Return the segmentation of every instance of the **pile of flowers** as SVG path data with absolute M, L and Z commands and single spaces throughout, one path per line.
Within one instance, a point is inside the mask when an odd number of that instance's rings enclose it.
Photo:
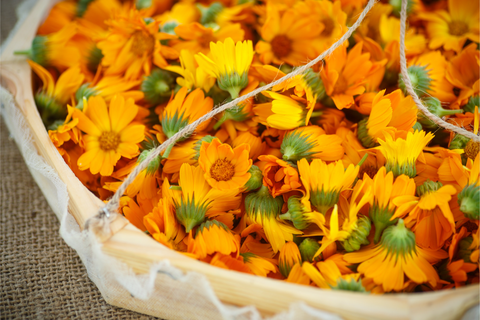
M 399 65 L 399 0 L 378 2 L 351 38 L 313 68 L 249 99 L 205 122 L 155 158 L 126 190 L 119 210 L 133 224 L 161 244 L 216 267 L 328 289 L 378 293 L 427 291 L 461 286 L 479 282 L 480 143 L 442 129 L 419 112 L 411 97 L 406 92 Z M 101 199 L 107 201 L 135 167 L 165 140 L 215 108 L 279 78 L 320 55 L 348 30 L 365 6 L 366 0 L 223 0 L 219 2 L 183 0 L 176 2 L 169 0 L 69 0 L 55 4 L 26 54 L 35 75 L 35 100 L 51 140 L 80 181 Z M 453 124 L 478 134 L 479 122 L 479 2 L 467 0 L 413 0 L 409 2 L 409 27 L 406 37 L 407 69 L 416 91 L 431 112 Z

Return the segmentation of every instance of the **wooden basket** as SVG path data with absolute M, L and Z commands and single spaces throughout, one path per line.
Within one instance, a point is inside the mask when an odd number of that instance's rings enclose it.
M 125 263 L 137 274 L 146 274 L 153 263 L 166 259 L 174 266 L 184 271 L 193 271 L 205 275 L 218 298 L 223 302 L 239 306 L 254 305 L 264 316 L 287 310 L 291 303 L 301 301 L 312 307 L 335 313 L 347 319 L 459 319 L 467 309 L 479 303 L 479 285 L 471 285 L 459 289 L 425 293 L 372 295 L 326 290 L 293 284 L 217 268 L 184 256 L 165 247 L 136 228 L 120 215 L 112 224 L 112 234 L 102 239 L 104 253 Z M 53 4 L 53 0 L 39 0 L 3 52 L 0 62 L 1 85 L 11 92 L 32 134 L 37 151 L 56 172 L 66 185 L 70 195 L 69 210 L 82 229 L 87 219 L 96 214 L 103 203 L 84 187 L 60 156 L 48 136 L 34 102 L 31 84 L 31 70 L 25 59 L 14 55 L 14 51 L 29 48 L 40 24 Z M 108 303 L 121 307 L 126 307 L 138 312 L 158 316 L 165 314 L 162 310 L 153 310 L 147 303 L 137 299 L 134 304 L 126 302 L 133 299 L 127 291 L 116 295 L 103 296 Z

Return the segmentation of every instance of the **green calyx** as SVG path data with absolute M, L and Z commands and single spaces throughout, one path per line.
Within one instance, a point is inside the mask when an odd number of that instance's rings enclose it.
M 417 187 L 417 195 L 421 197 L 422 196 L 428 193 L 434 192 L 443 187 L 443 184 L 440 182 L 435 182 L 427 179 L 423 184 Z
M 317 210 L 318 211 L 324 215 L 326 215 L 327 211 L 331 208 L 336 204 L 338 203 L 339 199 L 340 192 L 338 191 L 334 191 L 326 193 L 323 189 L 318 191 L 318 189 L 316 190 L 312 190 L 310 200 L 312 204 Z
M 47 58 L 47 45 L 46 47 L 47 37 L 45 36 L 37 36 L 33 39 L 31 48 L 29 50 L 21 51 L 17 51 L 13 53 L 19 55 L 21 54 L 26 55 L 33 61 L 44 67 L 48 66 L 49 62 Z
M 173 117 L 166 116 L 162 118 L 162 129 L 165 135 L 169 138 L 176 134 L 178 132 L 186 126 L 187 126 L 189 122 L 188 118 L 183 119 L 185 118 L 183 113 L 179 115 L 177 110 L 173 116 Z M 183 137 L 178 140 L 179 141 L 183 141 L 188 137 Z
M 90 97 L 98 95 L 98 91 L 93 87 L 89 87 L 90 83 L 85 83 L 78 88 L 75 94 L 75 99 L 77 102 L 76 108 L 80 110 L 83 110 L 83 100 L 85 97 L 86 101 Z
M 396 164 L 398 163 L 393 163 L 387 159 L 386 167 L 386 171 L 389 172 L 391 171 L 394 175 L 396 177 L 400 176 L 400 175 L 404 174 L 410 177 L 411 178 L 415 178 L 416 176 L 416 168 L 415 163 L 406 163 L 402 165 Z
M 181 198 L 180 203 L 175 202 L 176 216 L 178 220 L 185 228 L 187 233 L 191 231 L 194 227 L 201 224 L 205 220 L 205 216 L 207 211 L 209 207 L 209 203 L 196 204 L 193 196 L 192 199 L 187 199 Z
M 160 69 L 155 69 L 151 74 L 144 79 L 140 87 L 141 90 L 144 94 L 144 98 L 150 105 L 155 106 L 165 102 L 169 99 L 175 87 L 175 78 L 167 71 Z
M 438 275 L 440 279 L 448 282 L 452 282 L 452 279 L 449 271 L 447 267 L 448 265 L 449 260 L 447 258 L 443 263 L 438 266 Z
M 212 87 L 206 95 L 206 96 L 210 97 L 214 101 L 214 105 L 217 106 L 227 102 L 232 101 L 229 93 L 223 90 L 216 84 L 212 86 Z
M 307 220 L 305 219 L 304 214 L 306 211 L 301 201 L 301 197 L 291 196 L 288 200 L 288 211 L 284 214 L 280 214 L 280 218 L 284 220 L 288 220 L 292 221 L 295 227 L 300 230 L 303 230 L 307 228 L 309 224 Z
M 412 129 L 413 127 L 414 131 L 419 131 L 423 130 L 423 128 L 422 124 L 417 121 L 413 126 Z
M 470 258 L 471 255 L 473 251 L 474 250 L 470 249 L 471 245 L 473 241 L 473 237 L 471 236 L 467 236 L 469 237 L 464 238 L 459 242 L 458 249 L 458 257 L 464 260 L 465 262 L 470 263 L 472 262 Z
M 173 35 L 176 35 L 175 31 L 173 30 L 180 24 L 176 21 L 168 21 L 170 22 L 166 22 L 161 28 L 161 32 Z M 163 39 L 162 41 L 164 41 Z M 168 41 L 167 39 L 166 41 Z
M 392 12 L 396 17 L 400 17 L 400 14 L 401 10 L 402 0 L 389 0 L 389 3 L 392 7 Z M 408 0 L 407 3 L 407 15 L 408 15 L 412 12 L 412 8 L 414 4 L 415 3 L 411 0 Z
M 463 113 L 463 109 L 452 110 L 444 109 L 441 104 L 440 100 L 434 97 L 427 97 L 422 100 L 424 104 L 431 113 L 441 118 L 445 116 L 454 114 Z M 418 114 L 418 122 L 420 122 L 424 128 L 430 129 L 434 129 L 438 127 L 436 124 L 422 113 Z
M 244 105 L 237 105 L 227 110 L 226 110 L 222 113 L 222 117 L 220 119 L 214 126 L 214 130 L 218 130 L 223 123 L 227 120 L 233 120 L 238 122 L 242 122 L 245 121 L 250 118 L 250 117 L 249 113 L 244 110 Z M 232 99 L 227 99 L 230 100 Z
M 248 74 L 244 73 L 240 75 L 236 72 L 231 73 L 233 74 L 228 74 L 221 77 L 217 79 L 217 81 L 219 88 L 225 91 L 229 92 L 232 99 L 236 99 L 239 95 L 240 91 L 248 85 Z
M 432 80 L 428 74 L 428 71 L 425 66 L 419 66 L 415 65 L 408 68 L 408 74 L 415 92 L 419 97 L 424 97 L 431 88 L 430 85 Z M 398 83 L 399 87 L 404 93 L 406 96 L 408 93 L 406 90 L 405 84 L 402 76 L 400 73 Z
M 146 8 L 150 8 L 152 4 L 152 0 L 136 0 L 136 6 L 137 10 L 146 9 Z
M 102 52 L 97 46 L 93 46 L 93 47 L 90 51 L 87 58 L 87 66 L 88 70 L 95 74 L 97 71 L 99 65 L 104 56 Z
M 348 280 L 342 278 L 338 278 L 337 280 L 337 284 L 334 286 L 329 286 L 333 289 L 331 290 L 335 290 L 350 291 L 355 292 L 368 293 L 367 292 L 362 283 L 361 279 L 360 278 L 357 282 L 356 280 L 352 278 Z
M 399 219 L 397 225 L 386 228 L 381 238 L 380 245 L 388 250 L 388 254 L 395 254 L 397 259 L 400 254 L 404 256 L 411 253 L 416 251 L 415 234 L 405 226 L 403 219 Z
M 202 232 L 206 229 L 209 230 L 212 226 L 216 225 L 217 227 L 222 228 L 226 231 L 228 232 L 230 231 L 226 225 L 216 220 L 208 220 L 204 222 L 200 224 L 200 225 L 195 232 L 195 237 L 200 233 L 204 233 Z
M 34 99 L 37 106 L 40 111 L 41 117 L 43 122 L 46 127 L 48 127 L 58 119 L 65 119 L 67 115 L 67 108 L 61 104 L 54 98 L 48 95 L 45 92 L 41 91 L 34 95 Z
M 317 95 L 317 101 L 323 100 L 322 99 L 326 96 L 324 84 L 319 74 L 320 73 L 315 72 L 310 68 L 305 71 L 305 72 L 302 76 L 303 80 L 305 84 L 311 91 L 314 95 Z
M 251 175 L 249 179 L 244 186 L 245 190 L 245 192 L 248 192 L 256 190 L 262 186 L 263 176 L 262 172 L 257 166 L 253 165 L 252 165 L 248 171 Z
M 299 244 L 299 249 L 302 259 L 303 262 L 308 262 L 312 263 L 314 260 L 315 253 L 317 252 L 320 247 L 319 242 L 311 238 L 306 238 Z
M 201 4 L 196 4 L 196 6 L 200 12 L 201 18 L 200 17 L 200 22 L 203 26 L 204 25 L 210 24 L 215 22 L 218 15 L 218 14 L 224 10 L 224 6 L 219 2 L 215 2 L 208 6 L 208 7 Z
M 152 175 L 156 173 L 160 167 L 161 161 L 161 157 L 157 156 L 149 163 L 146 169 L 146 171 L 148 175 Z M 137 161 L 139 163 L 144 161 L 151 153 L 155 151 L 155 149 L 150 149 L 148 150 L 143 150 L 140 154 Z
M 372 148 L 378 145 L 378 144 L 375 139 L 368 134 L 368 127 L 367 129 L 368 118 L 364 118 L 366 119 L 362 119 L 358 124 L 358 127 L 357 136 L 360 141 L 365 148 Z
M 380 241 L 382 233 L 386 228 L 391 226 L 397 223 L 398 219 L 390 220 L 394 213 L 394 210 L 389 210 L 388 207 L 380 208 L 376 203 L 369 209 L 369 215 L 375 227 L 375 231 L 374 242 L 376 244 Z
M 311 160 L 315 152 L 310 151 L 315 147 L 315 143 L 313 139 L 309 139 L 309 135 L 303 134 L 301 128 L 299 128 L 286 133 L 283 140 L 281 145 L 280 150 L 283 155 L 283 160 L 288 161 L 292 161 L 296 162 L 303 158 Z
M 201 138 L 201 139 L 195 142 L 193 149 L 195 150 L 195 155 L 191 158 L 194 160 L 198 161 L 198 160 L 200 156 L 200 152 L 201 146 L 204 141 L 208 143 L 211 143 L 215 138 L 215 137 L 208 135 Z
M 250 252 L 246 252 L 244 253 L 240 253 L 240 254 L 242 257 L 245 263 L 251 262 L 249 261 L 253 258 L 259 257 L 255 254 Z
M 465 186 L 462 190 L 458 195 L 458 203 L 460 206 L 460 210 L 464 213 L 465 217 L 474 220 L 480 220 L 480 186 L 476 186 L 474 183 L 469 185 Z
M 475 113 L 475 107 L 476 105 L 479 109 L 480 107 L 480 96 L 478 95 L 474 95 L 469 98 L 468 102 L 463 108 L 465 112 Z
M 268 218 L 274 217 L 274 218 L 278 217 L 281 212 L 282 207 L 284 202 L 281 196 L 274 198 L 270 193 L 267 187 L 263 184 L 257 192 L 248 194 L 245 198 L 245 209 L 247 214 L 255 221 L 259 215 L 264 216 Z
M 348 238 L 341 242 L 343 246 L 347 252 L 351 252 L 359 250 L 362 245 L 367 245 L 370 243 L 367 238 L 370 232 L 371 228 L 371 223 L 368 217 L 362 216 L 357 222 L 357 226 L 353 231 L 348 237 Z
M 449 148 L 450 150 L 457 149 L 464 149 L 470 140 L 469 138 L 464 136 L 460 134 L 455 134 L 455 135 L 451 142 L 450 143 Z
M 91 3 L 95 0 L 79 0 L 78 4 L 77 5 L 76 16 L 78 17 L 82 17 L 85 13 L 90 3 Z

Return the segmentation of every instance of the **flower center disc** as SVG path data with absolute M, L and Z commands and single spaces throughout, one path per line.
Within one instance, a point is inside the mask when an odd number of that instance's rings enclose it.
M 141 56 L 145 53 L 150 54 L 152 54 L 155 44 L 155 39 L 148 33 L 144 31 L 138 30 L 136 30 L 132 35 L 133 39 L 132 43 L 131 50 L 135 55 Z
M 467 24 L 465 22 L 461 21 L 453 21 L 449 23 L 449 30 L 450 34 L 456 36 L 460 36 L 468 32 L 469 28 Z
M 271 45 L 273 53 L 279 58 L 281 58 L 287 56 L 291 51 L 291 41 L 284 35 L 278 35 L 271 41 Z
M 321 36 L 328 37 L 331 35 L 334 29 L 335 25 L 334 20 L 329 17 L 326 18 L 321 20 L 321 21 L 324 26 L 324 28 L 322 32 L 321 31 Z
M 210 170 L 210 173 L 211 177 L 217 181 L 229 181 L 233 177 L 235 172 L 235 168 L 231 162 L 229 160 L 225 159 L 217 159 L 213 164 Z
M 480 150 L 480 143 L 470 140 L 467 144 L 464 150 L 466 156 L 471 159 L 474 160 L 479 152 Z
M 120 138 L 118 134 L 114 132 L 103 132 L 99 138 L 100 149 L 104 151 L 116 150 L 120 142 Z

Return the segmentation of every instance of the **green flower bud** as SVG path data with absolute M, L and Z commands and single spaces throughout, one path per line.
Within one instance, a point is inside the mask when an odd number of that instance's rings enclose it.
M 425 66 L 420 66 L 414 65 L 408 68 L 408 74 L 415 92 L 420 98 L 426 95 L 427 91 L 431 89 L 430 85 L 432 80 L 428 75 L 428 71 Z M 406 90 L 405 84 L 403 78 L 403 77 L 400 73 L 398 83 L 399 87 L 404 93 L 406 96 L 408 93 Z
M 443 185 L 441 182 L 435 182 L 430 180 L 426 180 L 423 184 L 417 187 L 417 195 L 421 197 L 422 196 L 428 193 L 437 191 L 439 189 L 444 186 Z
M 136 0 L 136 6 L 137 10 L 146 9 L 146 8 L 150 8 L 152 4 L 152 0 Z
M 369 213 L 370 217 L 373 222 L 375 227 L 375 231 L 374 242 L 376 244 L 380 241 L 382 233 L 386 228 L 393 225 L 397 223 L 398 219 L 390 220 L 394 213 L 394 210 L 388 210 L 388 208 L 381 208 L 375 204 L 370 208 Z
M 187 233 L 191 231 L 194 227 L 201 224 L 205 219 L 205 215 L 208 209 L 208 203 L 196 204 L 194 199 L 185 199 L 182 197 L 178 203 L 175 199 L 174 203 L 176 211 L 176 216 L 178 220 L 185 228 Z
M 362 216 L 357 222 L 357 227 L 353 231 L 348 237 L 348 238 L 341 242 L 343 246 L 347 252 L 351 252 L 356 251 L 360 249 L 361 245 L 367 245 L 370 243 L 367 238 L 370 232 L 371 228 L 371 223 L 368 217 Z
M 85 83 L 78 88 L 75 94 L 75 99 L 77 102 L 76 108 L 80 110 L 83 110 L 83 101 L 84 97 L 88 101 L 88 97 L 95 96 L 99 93 L 93 88 L 89 87 L 90 83 Z
M 256 190 L 262 186 L 263 177 L 262 172 L 257 166 L 253 165 L 252 165 L 248 171 L 251 175 L 250 179 L 247 182 L 244 187 L 246 192 L 252 191 Z
M 34 99 L 37 106 L 40 112 L 42 120 L 45 126 L 48 127 L 55 121 L 59 119 L 65 119 L 67 115 L 67 108 L 65 107 L 53 98 L 42 91 L 40 91 L 34 95 Z
M 449 149 L 453 150 L 454 149 L 465 149 L 465 148 L 467 144 L 470 140 L 469 138 L 464 136 L 460 134 L 455 134 L 455 135 L 450 144 Z
M 305 238 L 301 243 L 299 247 L 300 253 L 301 253 L 302 261 L 312 263 L 314 259 L 315 253 L 319 250 L 320 246 L 318 242 L 311 238 Z
M 434 97 L 428 97 L 423 99 L 424 104 L 430 112 L 437 116 L 441 118 L 447 115 L 451 115 L 460 113 L 464 113 L 462 109 L 454 110 L 449 110 L 442 108 L 440 100 Z M 430 129 L 434 129 L 438 127 L 434 122 L 421 113 L 418 116 L 418 122 L 420 122 L 424 128 Z
M 473 251 L 470 247 L 473 241 L 473 237 L 471 236 L 467 236 L 469 237 L 464 238 L 459 242 L 458 249 L 458 257 L 464 260 L 465 262 L 470 263 L 472 262 L 470 258 L 471 255 Z
M 475 113 L 475 107 L 476 105 L 479 109 L 480 107 L 480 97 L 479 95 L 475 95 L 470 97 L 468 102 L 463 108 L 465 112 Z
M 357 279 L 359 280 L 357 282 L 354 278 L 350 278 L 350 280 L 347 280 L 342 278 L 338 278 L 337 280 L 337 284 L 334 286 L 329 286 L 334 290 L 339 290 L 356 292 L 367 293 L 367 292 L 362 283 L 361 279 Z
M 288 210 L 285 214 L 281 214 L 280 217 L 281 219 L 288 220 L 292 221 L 295 227 L 300 230 L 303 230 L 307 228 L 309 224 L 303 215 L 306 211 L 304 206 L 301 201 L 301 197 L 291 196 L 288 200 Z
M 378 145 L 378 144 L 373 137 L 371 137 L 368 133 L 367 123 L 369 118 L 365 118 L 358 122 L 358 127 L 357 136 L 360 141 L 365 148 L 372 148 Z
M 413 127 L 414 131 L 419 131 L 423 130 L 423 128 L 421 124 L 420 122 L 419 124 L 418 120 L 413 126 L 412 129 Z
M 218 14 L 224 10 L 224 6 L 219 2 L 215 2 L 208 6 L 208 7 L 201 4 L 196 5 L 199 10 L 201 15 L 200 22 L 203 25 L 209 24 L 215 22 L 218 15 Z
M 170 22 L 166 22 L 161 28 L 161 32 L 173 35 L 177 35 L 176 34 L 174 30 L 179 24 L 178 22 L 174 21 L 168 21 Z M 162 44 L 164 44 L 163 42 Z M 166 46 L 166 43 L 165 44 Z
M 476 186 L 475 184 L 471 184 L 464 187 L 462 191 L 458 195 L 458 204 L 460 205 L 460 209 L 464 214 L 468 218 L 474 220 L 480 220 L 480 186 Z
M 168 101 L 175 87 L 175 80 L 173 76 L 167 71 L 160 69 L 155 69 L 151 74 L 144 79 L 140 87 L 141 91 L 145 94 L 145 99 L 150 105 L 155 106 L 167 101 Z

